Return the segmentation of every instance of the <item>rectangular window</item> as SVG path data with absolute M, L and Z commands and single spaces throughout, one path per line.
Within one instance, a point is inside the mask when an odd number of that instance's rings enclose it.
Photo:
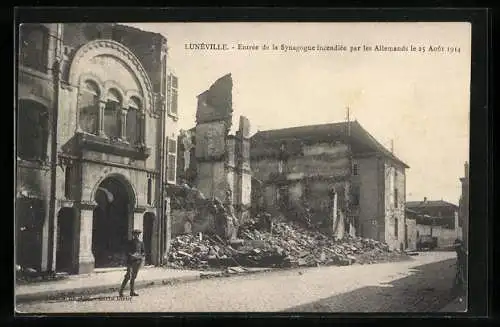
M 353 174 L 354 176 L 358 176 L 358 164 L 354 163 L 356 164 L 353 164 Z
M 397 208 L 398 208 L 398 190 L 396 187 L 394 190 L 394 207 Z
M 171 74 L 168 75 L 167 97 L 167 111 L 169 115 L 177 116 L 178 112 L 178 78 L 175 76 Z
M 148 178 L 147 193 L 147 204 L 151 204 L 152 202 L 152 179 L 150 178 Z
M 354 186 L 352 189 L 351 197 L 352 205 L 357 206 L 359 205 L 360 199 L 360 190 L 359 186 Z
M 177 144 L 176 140 L 172 138 L 167 138 L 167 171 L 166 176 L 167 178 L 167 182 L 172 183 L 176 183 L 176 168 Z
M 394 225 L 395 227 L 394 234 L 397 240 L 398 236 L 398 218 L 395 218 L 395 225 Z

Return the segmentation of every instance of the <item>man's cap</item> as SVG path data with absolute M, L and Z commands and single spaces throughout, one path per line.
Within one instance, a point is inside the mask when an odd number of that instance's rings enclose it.
M 131 232 L 134 234 L 141 234 L 142 232 L 142 231 L 138 229 L 135 229 Z

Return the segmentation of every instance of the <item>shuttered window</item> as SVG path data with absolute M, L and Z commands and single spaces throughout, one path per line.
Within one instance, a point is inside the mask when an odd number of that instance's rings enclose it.
M 178 79 L 175 75 L 171 74 L 168 75 L 167 96 L 167 111 L 169 115 L 176 116 L 178 115 Z
M 168 150 L 167 155 L 167 170 L 166 174 L 167 178 L 167 182 L 172 183 L 176 183 L 176 168 L 177 144 L 176 140 L 173 138 L 167 138 L 167 146 Z

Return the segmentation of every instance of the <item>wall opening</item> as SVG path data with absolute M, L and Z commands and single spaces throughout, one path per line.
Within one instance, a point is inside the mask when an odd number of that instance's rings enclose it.
M 75 237 L 75 212 L 73 208 L 61 208 L 58 214 L 57 229 L 56 265 L 56 271 L 72 272 L 73 266 L 73 253 Z
M 16 259 L 16 264 L 26 268 L 40 269 L 41 260 L 42 234 L 45 215 L 45 208 L 44 203 L 41 199 L 27 198 L 18 198 L 16 202 Z
M 17 156 L 24 160 L 35 161 L 46 161 L 47 157 L 47 149 L 49 133 L 49 120 L 48 109 L 43 105 L 37 102 L 29 100 L 21 100 L 17 109 Z
M 152 253 L 152 242 L 154 227 L 155 218 L 155 214 L 153 213 L 147 212 L 144 214 L 143 221 L 143 240 L 145 251 L 145 264 L 150 266 L 153 262 Z
M 116 267 L 125 265 L 125 246 L 128 240 L 129 232 L 133 217 L 133 212 L 134 200 L 130 191 L 131 187 L 125 183 L 129 183 L 113 177 L 108 177 L 100 184 L 95 196 L 95 200 L 98 205 L 94 210 L 92 240 L 92 250 L 94 255 L 96 268 L 112 267 Z

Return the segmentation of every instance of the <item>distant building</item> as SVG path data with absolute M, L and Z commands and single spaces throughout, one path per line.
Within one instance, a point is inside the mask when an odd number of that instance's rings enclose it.
M 97 268 L 123 265 L 123 244 L 134 228 L 141 229 L 146 248 L 146 264 L 160 264 L 170 236 L 167 220 L 168 199 L 162 197 L 164 182 L 175 183 L 177 124 L 176 96 L 171 90 L 172 76 L 167 74 L 167 40 L 161 35 L 117 24 L 76 23 L 72 24 L 24 24 L 20 26 L 18 97 L 16 112 L 17 129 L 16 264 L 42 271 L 64 271 L 72 273 L 88 273 Z
M 458 217 L 458 207 L 454 204 L 441 200 L 431 201 L 424 197 L 423 201 L 412 201 L 406 203 L 406 210 L 407 220 L 409 216 L 416 221 L 417 232 L 416 233 L 417 239 L 421 236 L 426 235 L 437 237 L 438 243 L 438 247 L 443 248 L 450 247 L 457 238 L 462 238 L 462 233 Z
M 405 246 L 404 234 L 405 218 L 404 212 L 406 187 L 405 172 L 408 166 L 383 146 L 356 121 L 329 124 L 306 126 L 257 132 L 251 139 L 251 165 L 253 177 L 262 182 L 261 190 L 264 196 L 264 206 L 267 211 L 277 208 L 288 214 L 301 214 L 302 206 L 309 205 L 313 223 L 329 230 L 337 237 L 341 237 L 345 234 L 358 235 L 386 242 L 393 248 L 400 248 Z

